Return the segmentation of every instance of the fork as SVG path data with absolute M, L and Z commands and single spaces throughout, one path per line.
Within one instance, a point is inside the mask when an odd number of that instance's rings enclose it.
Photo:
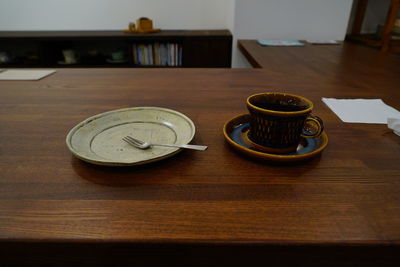
M 158 144 L 145 142 L 134 138 L 130 136 L 126 136 L 122 138 L 122 140 L 135 147 L 142 149 L 146 149 L 152 146 L 156 146 L 173 147 L 184 148 L 189 149 L 205 151 L 208 147 L 207 146 L 183 144 Z

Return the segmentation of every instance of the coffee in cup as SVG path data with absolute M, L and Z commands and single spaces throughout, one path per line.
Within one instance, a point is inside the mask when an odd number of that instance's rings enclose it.
M 324 125 L 321 119 L 311 114 L 313 107 L 313 103 L 309 100 L 301 96 L 291 94 L 272 92 L 253 94 L 247 98 L 247 107 L 251 115 L 250 128 L 248 135 L 248 139 L 257 148 L 270 153 L 286 153 L 295 152 L 299 144 L 302 137 L 307 138 L 317 137 L 322 133 Z

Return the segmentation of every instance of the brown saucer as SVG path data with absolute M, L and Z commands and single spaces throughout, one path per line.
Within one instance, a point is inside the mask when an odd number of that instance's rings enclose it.
M 224 136 L 229 145 L 231 145 L 234 149 L 247 156 L 268 161 L 281 162 L 293 162 L 307 160 L 319 155 L 326 147 L 328 143 L 328 138 L 325 130 L 320 136 L 312 138 L 306 138 L 302 137 L 300 143 L 295 152 L 289 153 L 276 154 L 263 151 L 260 145 L 255 146 L 253 142 L 248 139 L 247 135 L 250 125 L 250 114 L 242 114 L 226 122 L 223 129 Z

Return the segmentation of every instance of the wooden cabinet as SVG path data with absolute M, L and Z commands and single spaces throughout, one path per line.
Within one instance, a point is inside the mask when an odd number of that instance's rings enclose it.
M 212 67 L 227 68 L 231 67 L 232 35 L 228 30 L 166 30 L 156 33 L 140 34 L 125 33 L 121 31 L 0 31 L 0 51 L 3 55 L 0 67 Z M 66 62 L 63 54 L 64 50 L 72 50 L 76 55 L 76 62 L 70 63 Z M 160 63 L 161 56 L 170 58 L 171 62 Z M 123 55 L 119 59 L 114 57 L 119 53 Z M 168 54 L 160 53 L 161 49 Z
M 400 53 L 400 40 L 392 40 L 392 34 L 393 28 L 400 9 L 400 0 L 391 0 L 385 24 L 381 33 L 377 34 L 361 34 L 362 25 L 363 23 L 368 3 L 368 0 L 358 0 L 355 17 L 351 34 L 346 37 L 347 40 L 362 43 L 379 49 L 382 51 L 387 51 L 396 53 Z

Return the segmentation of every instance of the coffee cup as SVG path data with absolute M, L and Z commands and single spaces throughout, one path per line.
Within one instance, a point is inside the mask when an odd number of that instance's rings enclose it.
M 313 107 L 313 103 L 305 97 L 291 94 L 272 92 L 253 94 L 247 98 L 247 107 L 251 116 L 250 123 L 250 129 L 248 133 L 248 140 L 257 148 L 266 152 L 279 154 L 295 152 L 300 142 L 302 137 L 307 138 L 318 137 L 322 132 L 324 127 L 321 119 L 311 114 Z
M 62 51 L 64 58 L 64 60 L 66 64 L 73 64 L 77 62 L 77 55 L 75 51 L 73 50 L 64 50 Z
M 124 60 L 124 52 L 122 51 L 118 51 L 111 53 L 111 57 L 113 61 L 120 61 Z
M 9 63 L 11 59 L 7 52 L 0 52 L 0 64 L 7 63 Z

